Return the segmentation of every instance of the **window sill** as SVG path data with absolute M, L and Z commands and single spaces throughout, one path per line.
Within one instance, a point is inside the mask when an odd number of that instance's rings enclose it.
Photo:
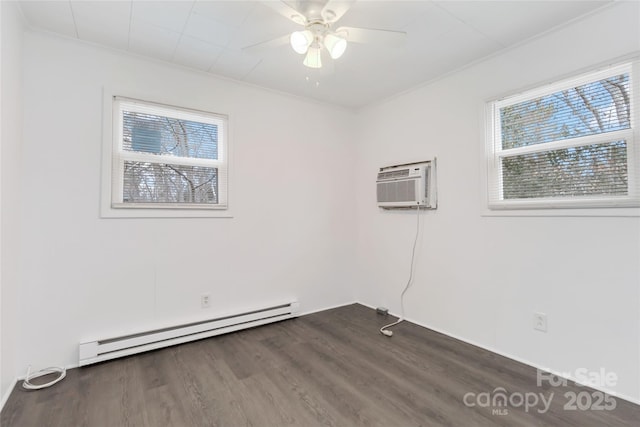
M 486 217 L 640 217 L 640 208 L 582 208 L 560 209 L 490 209 L 486 206 L 482 209 L 481 216 Z
M 109 206 L 101 210 L 100 218 L 233 218 L 232 212 L 228 209 L 223 210 L 219 209 L 181 209 L 175 208 L 171 209 L 155 208 L 113 208 Z

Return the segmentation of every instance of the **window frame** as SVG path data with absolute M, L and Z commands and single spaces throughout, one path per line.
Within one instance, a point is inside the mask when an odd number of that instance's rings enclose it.
M 226 218 L 232 217 L 229 201 L 231 152 L 229 140 L 229 115 L 209 112 L 209 108 L 199 108 L 180 105 L 172 100 L 158 100 L 139 94 L 125 96 L 106 87 L 103 91 L 103 128 L 101 218 L 163 218 L 215 217 Z M 194 120 L 190 114 L 213 118 L 223 125 L 219 135 L 219 160 L 179 157 L 172 159 L 168 155 L 166 164 L 186 164 L 199 166 L 218 167 L 219 173 L 225 174 L 225 179 L 218 182 L 219 195 L 224 194 L 225 203 L 213 204 L 134 203 L 122 203 L 124 171 L 124 160 L 130 160 L 160 164 L 158 154 L 131 152 L 122 149 L 122 117 L 119 101 L 123 101 L 148 105 L 169 111 L 174 116 L 180 116 Z
M 640 79 L 639 61 L 634 61 L 574 76 L 513 95 L 487 102 L 485 106 L 485 118 L 486 134 L 485 149 L 486 185 L 484 190 L 485 200 L 485 214 L 504 214 L 508 212 L 520 215 L 531 213 L 538 215 L 593 215 L 636 216 L 640 214 L 640 209 L 628 209 L 640 207 L 640 170 L 639 125 L 638 114 L 640 107 L 638 100 L 638 83 Z M 507 149 L 502 149 L 500 108 L 544 96 L 623 73 L 629 73 L 630 101 L 630 129 L 596 134 Z M 514 199 L 508 200 L 503 198 L 502 171 L 502 159 L 526 154 L 548 152 L 560 149 L 610 142 L 625 139 L 627 146 L 628 195 L 622 196 L 576 196 L 564 198 L 556 197 L 529 199 Z

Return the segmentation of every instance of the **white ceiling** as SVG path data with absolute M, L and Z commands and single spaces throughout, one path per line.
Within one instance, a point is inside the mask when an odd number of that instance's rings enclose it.
M 408 40 L 400 47 L 351 43 L 342 57 L 320 71 L 307 68 L 302 63 L 303 58 L 286 45 L 249 54 L 242 48 L 301 29 L 298 25 L 278 14 L 264 2 L 250 1 L 216 1 L 208 0 L 158 1 L 139 0 L 127 1 L 23 1 L 19 2 L 27 21 L 32 27 L 170 62 L 257 85 L 348 107 L 357 108 L 404 91 L 567 22 L 604 5 L 609 1 L 427 1 L 357 1 L 337 24 L 341 25 L 406 31 Z

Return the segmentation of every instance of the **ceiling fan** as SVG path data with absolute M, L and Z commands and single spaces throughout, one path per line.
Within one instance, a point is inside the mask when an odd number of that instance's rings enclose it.
M 404 40 L 406 36 L 406 32 L 387 30 L 341 26 L 334 29 L 334 26 L 357 0 L 303 0 L 283 1 L 266 1 L 262 3 L 267 5 L 286 18 L 304 27 L 302 30 L 244 48 L 247 51 L 279 46 L 289 43 L 295 52 L 306 56 L 302 64 L 311 68 L 321 68 L 323 52 L 327 52 L 332 59 L 339 59 L 345 51 L 349 42 L 362 43 L 395 44 Z

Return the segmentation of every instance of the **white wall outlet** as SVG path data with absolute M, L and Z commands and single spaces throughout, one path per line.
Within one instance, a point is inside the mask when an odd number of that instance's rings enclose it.
M 546 313 L 534 312 L 534 329 L 543 332 L 547 332 L 547 317 Z
M 202 294 L 201 297 L 201 308 L 209 308 L 210 306 L 210 295 L 208 294 Z

